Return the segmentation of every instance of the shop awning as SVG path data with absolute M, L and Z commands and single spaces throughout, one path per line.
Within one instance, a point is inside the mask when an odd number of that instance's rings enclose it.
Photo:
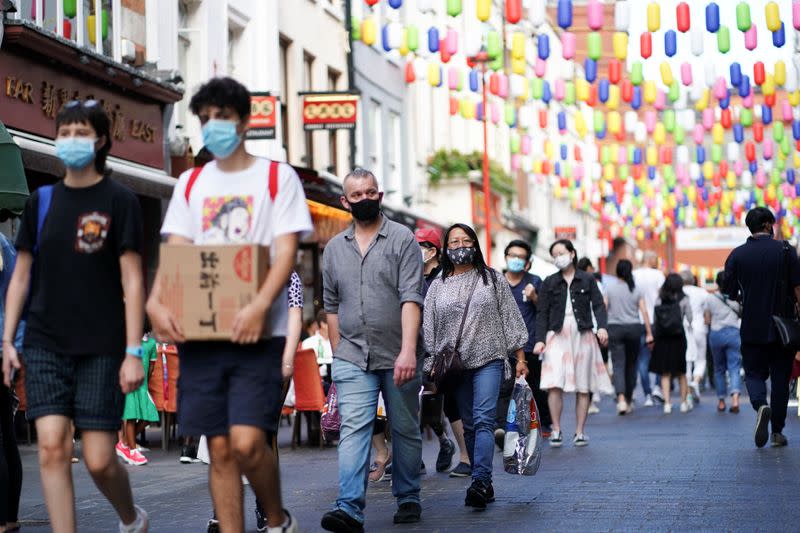
M 22 212 L 29 194 L 21 153 L 20 149 L 2 123 L 0 123 L 0 220 L 6 220 L 11 214 L 19 216 Z

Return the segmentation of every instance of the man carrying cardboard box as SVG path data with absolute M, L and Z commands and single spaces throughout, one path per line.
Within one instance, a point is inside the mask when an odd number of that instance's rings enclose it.
M 235 313 L 230 341 L 193 340 L 184 333 L 187 329 L 165 303 L 163 271 L 158 274 L 146 308 L 159 340 L 180 342 L 179 423 L 184 434 L 208 436 L 210 457 L 210 490 L 222 531 L 240 532 L 244 530 L 242 485 L 240 473 L 247 477 L 260 501 L 264 503 L 270 532 L 297 532 L 297 523 L 282 506 L 277 461 L 267 449 L 266 432 L 277 430 L 281 406 L 281 358 L 287 332 L 287 283 L 294 264 L 300 235 L 313 229 L 299 177 L 290 167 L 248 154 L 242 141 L 250 113 L 250 94 L 244 86 L 229 78 L 216 78 L 203 85 L 191 100 L 190 107 L 203 126 L 203 142 L 216 159 L 203 167 L 185 172 L 177 183 L 161 230 L 170 245 L 256 244 L 270 247 L 271 266 L 257 294 Z

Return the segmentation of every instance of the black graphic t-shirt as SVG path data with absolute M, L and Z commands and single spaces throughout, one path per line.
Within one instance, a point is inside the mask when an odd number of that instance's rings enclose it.
M 70 188 L 59 182 L 53 187 L 51 203 L 42 231 L 31 284 L 31 298 L 24 344 L 43 348 L 60 354 L 124 356 L 126 342 L 123 292 L 119 259 L 124 252 L 131 251 L 141 254 L 143 237 L 141 208 L 137 197 L 128 189 L 107 177 L 89 188 Z M 18 250 L 32 251 L 36 243 L 39 194 L 36 190 L 27 201 L 16 243 Z

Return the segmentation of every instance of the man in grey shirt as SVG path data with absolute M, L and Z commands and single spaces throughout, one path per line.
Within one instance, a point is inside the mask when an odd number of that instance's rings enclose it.
M 420 469 L 422 444 L 419 429 L 419 392 L 421 385 L 418 338 L 420 329 L 424 284 L 422 257 L 413 234 L 409 229 L 386 218 L 380 211 L 382 196 L 375 176 L 367 170 L 355 169 L 344 178 L 342 204 L 353 215 L 354 224 L 329 242 L 323 256 L 324 303 L 334 355 L 332 378 L 337 390 L 341 425 L 339 448 L 339 496 L 332 511 L 323 516 L 321 525 L 325 530 L 339 532 L 363 532 L 366 484 L 373 424 L 377 413 L 378 394 L 382 392 L 392 430 L 393 462 L 392 491 L 398 502 L 398 510 L 394 517 L 394 523 L 414 523 L 420 520 Z

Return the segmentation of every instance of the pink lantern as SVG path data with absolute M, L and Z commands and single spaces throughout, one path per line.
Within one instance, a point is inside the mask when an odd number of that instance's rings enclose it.
M 504 74 L 499 74 L 499 81 L 498 96 L 502 98 L 507 98 L 509 90 L 509 81 L 508 77 Z
M 750 28 L 750 29 L 744 32 L 744 37 L 745 47 L 749 50 L 754 50 L 757 46 L 757 27 L 754 23 Z
M 455 55 L 458 50 L 458 34 L 455 29 L 449 28 L 447 31 L 445 41 L 448 53 L 451 55 Z
M 513 154 L 511 157 L 511 164 L 512 170 L 517 170 L 520 168 L 521 164 L 521 158 L 520 154 Z
M 499 106 L 495 103 L 493 102 L 489 104 L 490 110 L 491 121 L 495 124 L 497 124 L 500 120 L 500 115 Z
M 587 12 L 588 24 L 591 29 L 595 31 L 600 30 L 603 25 L 603 7 L 599 0 L 589 0 L 587 8 Z
M 693 132 L 693 139 L 695 143 L 699 145 L 703 143 L 704 137 L 704 130 L 702 124 L 695 124 Z
M 769 160 L 773 157 L 774 153 L 774 147 L 773 143 L 771 139 L 764 139 L 763 143 L 763 155 L 764 159 Z
M 782 115 L 784 121 L 789 121 L 793 119 L 792 113 L 792 109 L 791 105 L 788 100 L 784 98 L 781 102 Z
M 448 88 L 451 90 L 457 90 L 459 83 L 459 73 L 457 67 L 451 66 L 448 70 Z
M 723 77 L 719 77 L 715 83 L 714 88 L 714 97 L 720 100 L 724 99 L 727 95 L 727 87 L 725 79 Z
M 655 109 L 661 111 L 665 110 L 666 104 L 666 95 L 663 91 L 659 89 L 656 94 L 656 98 L 654 104 Z
M 655 111 L 649 110 L 645 114 L 645 120 L 644 120 L 647 133 L 652 134 L 655 128 L 657 120 L 657 116 Z
M 546 64 L 546 60 L 540 59 L 542 58 L 537 57 L 534 66 L 534 72 L 537 77 L 541 78 L 545 76 L 547 63 Z
M 709 132 L 712 128 L 714 123 L 714 110 L 711 108 L 705 108 L 702 113 L 702 125 L 705 130 Z
M 684 62 L 680 67 L 682 83 L 686 86 L 691 86 L 693 81 L 692 68 L 690 63 Z
M 795 29 L 800 30 L 800 0 L 794 0 L 792 6 L 792 11 L 793 25 Z
M 616 159 L 617 164 L 625 164 L 627 161 L 627 150 L 625 146 L 620 145 L 618 149 L 617 156 L 617 161 Z
M 766 185 L 766 180 L 765 175 L 763 169 L 759 168 L 756 173 L 755 178 L 755 182 L 757 187 L 762 188 Z M 766 150 L 766 145 L 765 148 Z
M 746 108 L 752 108 L 754 103 L 754 98 L 752 90 L 749 95 L 746 97 L 742 99 L 742 105 Z
M 566 31 L 561 34 L 562 53 L 563 59 L 571 59 L 575 57 L 576 47 L 576 38 L 575 34 L 571 32 Z
M 521 150 L 522 154 L 527 155 L 530 153 L 531 149 L 531 140 L 530 136 L 526 135 L 523 135 L 521 139 Z
M 554 88 L 554 95 L 557 101 L 561 101 L 565 98 L 565 83 L 563 79 L 559 79 L 555 81 Z
M 743 161 L 740 159 L 735 160 L 733 166 L 734 173 L 737 177 L 741 176 L 744 169 Z

